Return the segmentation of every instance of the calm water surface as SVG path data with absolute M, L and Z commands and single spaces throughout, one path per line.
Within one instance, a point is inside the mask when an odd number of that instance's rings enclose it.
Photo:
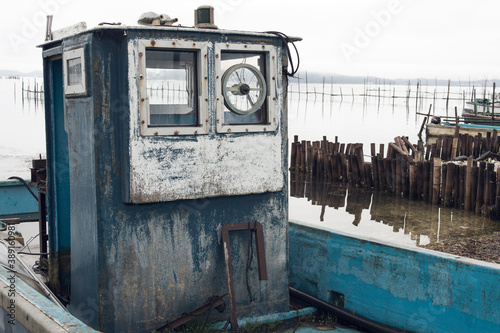
M 447 86 L 428 86 L 424 83 L 419 92 L 419 98 L 416 98 L 416 86 L 362 85 L 331 85 L 310 84 L 308 90 L 316 93 L 303 94 L 306 85 L 302 83 L 300 88 L 292 81 L 288 98 L 289 110 L 289 139 L 293 142 L 293 136 L 298 135 L 300 140 L 320 141 L 325 135 L 332 142 L 336 135 L 340 143 L 363 143 L 365 160 L 369 161 L 370 144 L 375 142 L 378 152 L 379 144 L 384 144 L 387 152 L 387 144 L 393 141 L 395 136 L 407 136 L 412 143 L 417 143 L 419 131 L 424 117 L 417 113 L 427 113 L 431 104 L 433 114 L 454 116 L 455 105 L 460 113 L 464 105 L 463 96 L 469 96 L 471 89 L 465 86 L 452 86 L 449 94 L 448 111 L 446 107 Z M 306 222 L 310 224 L 410 246 L 423 245 L 452 238 L 491 233 L 500 229 L 500 223 L 462 210 L 434 206 L 427 203 L 398 198 L 393 195 L 347 187 L 336 184 L 319 183 L 304 175 L 295 175 L 291 173 L 290 178 L 290 219 Z M 365 91 L 369 92 L 370 97 L 359 96 Z M 329 95 L 323 97 L 323 90 Z M 343 98 L 339 97 L 342 88 Z M 410 89 L 410 98 L 406 98 Z
M 292 142 L 294 135 L 298 135 L 300 140 L 321 140 L 324 135 L 332 142 L 336 135 L 341 143 L 363 143 L 365 155 L 369 153 L 371 143 L 388 145 L 396 136 L 406 135 L 415 144 L 418 139 L 417 135 L 424 118 L 416 113 L 427 113 L 431 103 L 434 114 L 446 115 L 447 87 L 423 84 L 419 89 L 419 98 L 415 98 L 416 86 L 395 86 L 382 84 L 352 85 L 308 84 L 310 94 L 304 94 L 305 85 L 292 80 L 288 97 L 289 136 Z M 465 212 L 397 198 L 391 195 L 335 185 L 315 182 L 303 175 L 290 175 L 290 218 L 333 229 L 407 245 L 423 245 L 448 238 L 487 233 L 500 229 L 500 223 Z M 23 97 L 21 90 L 22 84 L 33 89 L 35 84 L 40 87 L 42 82 L 41 78 L 25 78 L 21 79 L 0 79 L 0 179 L 5 179 L 13 175 L 29 178 L 31 160 L 45 154 L 45 137 L 43 100 Z M 460 111 L 463 106 L 463 95 L 470 95 L 470 88 L 465 86 L 451 87 L 448 114 L 453 114 L 455 105 Z M 36 235 L 37 225 L 22 227 L 26 238 Z M 367 97 L 361 96 L 365 92 L 372 96 Z M 410 98 L 406 98 L 410 88 Z

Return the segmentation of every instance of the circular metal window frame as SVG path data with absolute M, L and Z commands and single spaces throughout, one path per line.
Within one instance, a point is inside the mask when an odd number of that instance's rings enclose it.
M 249 115 L 255 112 L 261 108 L 265 101 L 267 96 L 267 86 L 266 81 L 262 73 L 254 66 L 247 64 L 237 64 L 228 68 L 223 75 L 221 83 L 222 87 L 222 91 L 224 99 L 224 103 L 229 110 L 240 115 Z M 240 109 L 230 101 L 231 94 L 233 95 L 248 96 L 251 91 L 258 91 L 259 93 L 257 100 L 253 103 L 252 107 L 246 110 Z M 248 84 L 249 80 L 246 80 L 242 83 L 240 78 L 240 85 L 233 85 L 229 87 L 227 85 L 229 80 L 234 74 L 238 76 L 237 71 L 241 69 L 246 69 L 258 80 L 254 81 L 262 88 L 257 88 L 253 87 Z

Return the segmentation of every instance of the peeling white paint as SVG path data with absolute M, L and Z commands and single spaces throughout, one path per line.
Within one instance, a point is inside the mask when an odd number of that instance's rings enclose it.
M 280 129 L 273 132 L 251 133 L 243 135 L 208 133 L 210 134 L 185 137 L 168 136 L 160 137 L 146 137 L 140 135 L 139 96 L 137 78 L 139 63 L 137 53 L 137 41 L 130 41 L 128 48 L 129 63 L 130 115 L 129 149 L 130 161 L 130 203 L 145 203 L 220 196 L 238 195 L 282 191 L 284 184 L 282 165 L 282 133 Z M 275 115 L 279 124 L 281 122 L 281 99 L 276 104 L 278 111 Z M 209 109 L 210 115 L 215 115 L 215 109 Z

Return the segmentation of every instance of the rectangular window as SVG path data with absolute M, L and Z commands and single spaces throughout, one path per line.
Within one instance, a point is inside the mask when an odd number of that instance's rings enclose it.
M 266 72 L 266 59 L 265 54 L 222 52 L 221 55 L 221 70 L 223 74 L 222 82 L 222 86 L 224 101 L 224 124 L 234 125 L 235 124 L 263 124 L 267 123 L 266 103 L 267 87 L 265 78 Z
M 206 80 L 199 79 L 206 76 L 206 64 L 199 59 L 206 58 L 200 54 L 207 54 L 207 44 L 188 41 L 173 40 L 139 41 L 139 50 L 141 113 L 141 135 L 183 135 L 208 133 L 208 103 L 204 100 L 208 89 Z
M 79 48 L 63 52 L 63 64 L 64 86 L 65 95 L 67 96 L 76 95 L 86 95 L 86 75 L 85 68 L 84 47 Z
M 196 61 L 196 52 L 190 51 L 177 51 L 150 49 L 146 49 L 146 64 L 147 86 L 149 101 L 149 122 L 150 126 L 196 126 L 198 123 L 197 114 L 198 104 L 197 100 L 198 96 L 196 81 L 197 74 Z
M 271 45 L 224 43 L 219 43 L 215 45 L 216 67 L 216 94 L 220 101 L 217 105 L 217 129 L 218 133 L 241 132 L 258 132 L 275 131 L 278 123 L 276 105 L 276 73 L 277 63 L 276 48 Z

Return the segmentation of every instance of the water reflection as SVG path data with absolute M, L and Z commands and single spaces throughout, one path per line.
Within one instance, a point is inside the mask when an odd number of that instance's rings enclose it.
M 309 175 L 290 172 L 290 219 L 303 221 L 336 230 L 353 233 L 395 243 L 417 246 L 450 239 L 486 234 L 500 230 L 500 223 L 465 211 L 446 208 L 421 202 L 400 198 L 378 191 L 372 191 L 336 183 L 328 183 L 315 180 Z

